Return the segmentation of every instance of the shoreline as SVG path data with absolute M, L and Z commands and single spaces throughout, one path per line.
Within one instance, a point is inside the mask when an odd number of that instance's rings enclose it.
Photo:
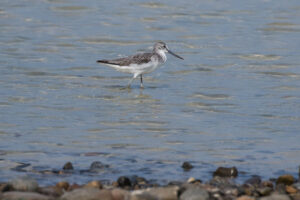
M 288 174 L 284 174 L 276 178 L 268 180 L 263 180 L 258 176 L 254 176 L 243 183 L 236 183 L 235 179 L 239 173 L 237 167 L 219 167 L 214 172 L 211 179 L 207 182 L 191 177 L 187 180 L 177 181 L 170 180 L 167 184 L 161 184 L 154 183 L 142 177 L 134 176 L 129 177 L 125 176 L 121 176 L 116 180 L 110 183 L 94 180 L 82 185 L 62 181 L 50 186 L 39 186 L 36 180 L 29 176 L 25 176 L 14 179 L 9 182 L 0 183 L 0 200 L 16 200 L 18 199 L 27 200 L 94 200 L 98 199 L 105 200 L 197 200 L 224 200 L 222 199 L 253 200 L 257 199 L 268 200 L 278 199 L 287 200 L 300 200 L 300 168 L 298 178 Z M 70 173 L 73 169 L 72 163 L 66 163 L 60 173 Z M 182 168 L 185 170 L 190 170 L 194 167 L 189 163 L 183 163 Z

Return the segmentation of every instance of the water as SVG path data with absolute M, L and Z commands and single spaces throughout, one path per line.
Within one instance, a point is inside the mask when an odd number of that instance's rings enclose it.
M 191 176 L 205 180 L 211 179 L 211 173 L 219 166 L 236 166 L 241 173 L 238 180 L 242 181 L 254 174 L 267 178 L 290 172 L 296 177 L 300 159 L 300 88 L 300 38 L 300 1 L 265 1 L 259 0 L 243 2 L 237 0 L 219 1 L 165 1 L 161 3 L 152 1 L 116 1 L 22 0 L 16 1 L 2 0 L 0 6 L 0 181 L 6 181 L 20 175 L 31 174 L 43 185 L 53 184 L 60 180 L 82 183 L 97 179 L 112 181 L 121 175 L 137 175 L 163 182 L 169 180 L 184 180 Z M 165 41 L 173 51 L 184 57 L 184 62 L 169 55 L 165 66 L 144 77 L 145 90 L 139 90 L 139 80 L 134 81 L 131 90 L 122 89 L 132 77 L 96 63 L 96 59 L 113 58 L 151 50 L 153 43 L 159 40 Z M 40 173 L 46 170 L 60 170 L 66 161 L 72 161 L 76 173 L 65 175 L 49 175 Z M 99 173 L 82 173 L 95 161 L 100 161 L 111 166 Z M 196 167 L 189 172 L 184 172 L 180 166 L 185 161 L 189 161 Z

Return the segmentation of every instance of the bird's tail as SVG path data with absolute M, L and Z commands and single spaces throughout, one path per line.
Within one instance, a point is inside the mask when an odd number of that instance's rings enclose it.
M 97 60 L 97 64 L 98 63 L 110 64 L 108 60 Z

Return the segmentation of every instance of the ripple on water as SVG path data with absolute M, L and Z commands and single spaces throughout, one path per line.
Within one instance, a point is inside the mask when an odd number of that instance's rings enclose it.
M 270 23 L 266 24 L 266 27 L 261 29 L 262 31 L 269 32 L 300 32 L 300 28 L 299 28 L 300 26 L 297 24 L 286 22 L 272 22 L 274 23 Z
M 299 78 L 300 76 L 299 74 L 290 72 L 278 72 L 270 71 L 268 72 L 257 72 L 255 73 L 269 76 L 274 77 L 286 77 L 295 78 Z
M 273 60 L 271 61 L 276 60 L 278 60 L 282 57 L 277 55 L 272 55 L 256 54 L 246 54 L 244 55 L 238 55 L 239 58 L 246 60 Z

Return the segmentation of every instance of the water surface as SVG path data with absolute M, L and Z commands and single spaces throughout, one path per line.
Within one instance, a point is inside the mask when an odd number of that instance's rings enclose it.
M 160 181 L 173 180 L 184 180 L 192 176 L 207 181 L 218 166 L 236 166 L 241 173 L 238 180 L 243 180 L 255 174 L 267 179 L 288 172 L 296 176 L 299 164 L 300 144 L 300 52 L 300 1 L 266 1 L 260 0 L 241 2 L 236 0 L 220 1 L 165 1 L 160 3 L 155 1 L 116 1 L 22 0 L 16 1 L 2 0 L 0 6 L 0 182 L 29 173 L 45 185 L 55 183 L 59 180 L 82 183 L 97 179 L 104 180 L 114 180 L 121 175 L 137 175 Z M 144 78 L 145 90 L 139 90 L 139 80 L 134 81 L 131 90 L 124 89 L 131 77 L 95 63 L 97 59 L 121 57 L 139 52 L 150 51 L 154 42 L 164 40 L 173 51 L 184 57 L 184 62 L 169 55 L 166 65 Z M 76 172 L 68 175 L 54 175 L 41 174 L 42 171 L 60 170 L 66 161 L 72 161 Z M 93 161 L 101 161 L 111 167 L 97 173 L 84 173 Z M 196 167 L 189 172 L 184 172 L 180 166 L 185 161 L 189 161 Z

